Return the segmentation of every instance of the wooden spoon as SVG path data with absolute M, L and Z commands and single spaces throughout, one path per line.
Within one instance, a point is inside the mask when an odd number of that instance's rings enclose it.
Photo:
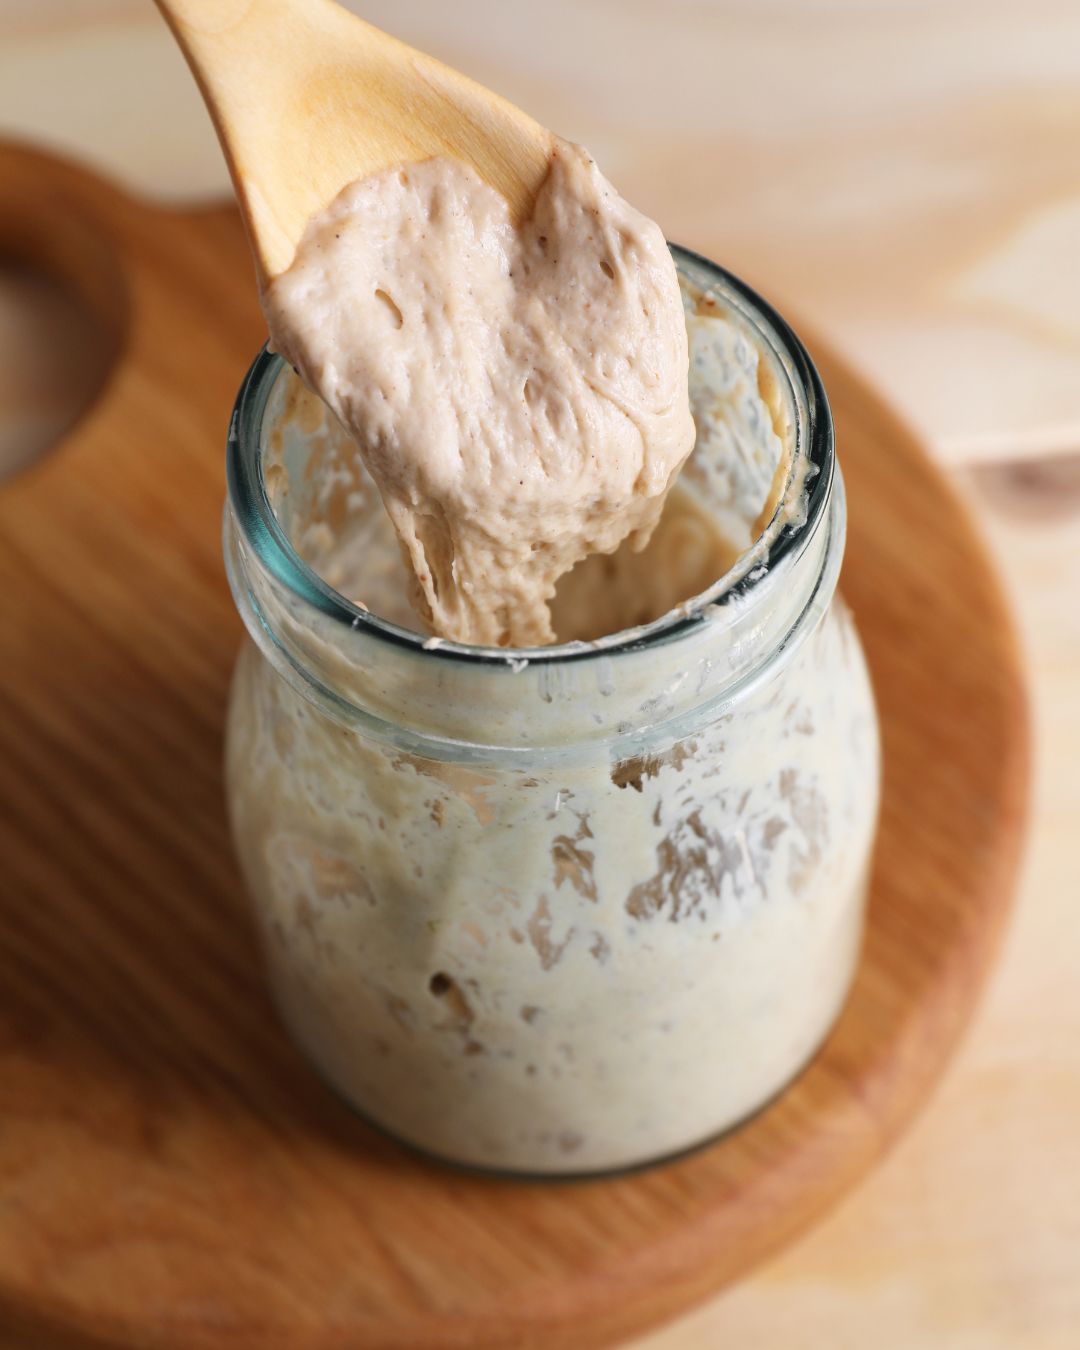
M 228 162 L 263 284 L 289 267 L 306 224 L 353 181 L 391 167 L 443 154 L 463 161 L 507 198 L 514 220 L 527 218 L 549 165 L 552 135 L 513 105 L 464 76 L 378 30 L 330 0 L 157 0 L 191 67 L 209 109 Z

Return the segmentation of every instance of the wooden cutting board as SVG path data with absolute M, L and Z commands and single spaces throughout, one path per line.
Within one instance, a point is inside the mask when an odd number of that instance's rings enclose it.
M 224 824 L 219 753 L 226 686 L 240 633 L 218 558 L 225 430 L 235 388 L 263 333 L 241 228 L 231 209 L 176 216 L 149 211 L 71 167 L 0 147 L 0 252 L 41 266 L 79 292 L 119 354 L 104 394 L 57 450 L 0 488 L 0 1238 L 0 1340 L 29 1347 L 131 1347 L 140 1350 L 448 1350 L 452 1347 L 585 1347 L 611 1344 L 706 1296 L 800 1230 L 866 1171 L 910 1120 L 944 1066 L 984 982 L 1008 911 L 1027 797 L 1029 739 L 1021 664 L 1000 591 L 962 506 L 907 431 L 841 363 L 812 343 L 834 404 L 851 514 L 843 587 L 863 633 L 882 715 L 885 759 L 884 801 L 866 947 L 852 998 L 832 1037 L 799 1082 L 745 1127 L 683 1162 L 617 1180 L 569 1184 L 508 1183 L 466 1175 L 419 1160 L 360 1124 L 317 1080 L 285 1038 L 269 1003 Z

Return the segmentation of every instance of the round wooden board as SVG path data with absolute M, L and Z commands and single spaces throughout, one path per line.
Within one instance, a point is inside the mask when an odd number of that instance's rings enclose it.
M 575 1184 L 525 1184 L 477 1178 L 424 1162 L 371 1132 L 325 1090 L 287 1041 L 269 1004 L 224 821 L 219 752 L 226 687 L 240 635 L 218 557 L 224 434 L 235 388 L 263 333 L 244 241 L 231 209 L 179 216 L 153 213 L 74 170 L 27 153 L 0 150 L 0 253 L 35 259 L 77 287 L 124 349 L 102 398 L 57 451 L 0 489 L 0 660 L 4 673 L 0 734 L 0 1324 L 14 1345 L 194 1350 L 603 1346 L 635 1333 L 711 1293 L 804 1227 L 872 1165 L 910 1119 L 944 1066 L 985 979 L 1008 911 L 1028 790 L 1028 724 L 1020 660 L 1000 591 L 963 509 L 910 434 L 842 364 L 812 345 L 834 404 L 851 514 L 843 588 L 863 633 L 884 725 L 884 804 L 865 951 L 851 1001 L 825 1047 L 796 1085 L 747 1125 L 694 1157 L 626 1178 Z

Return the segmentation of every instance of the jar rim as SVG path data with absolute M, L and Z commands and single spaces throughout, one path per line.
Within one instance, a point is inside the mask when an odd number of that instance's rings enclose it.
M 720 607 L 738 599 L 750 600 L 755 589 L 781 560 L 801 552 L 815 533 L 831 496 L 835 459 L 832 415 L 821 378 L 803 343 L 779 313 L 753 289 L 730 272 L 694 251 L 668 242 L 678 270 L 707 292 L 715 291 L 763 341 L 778 361 L 789 388 L 794 412 L 794 443 L 786 482 L 767 525 L 755 541 L 713 585 L 648 624 L 587 642 L 578 641 L 525 648 L 480 646 L 431 637 L 386 620 L 354 603 L 331 586 L 298 555 L 272 506 L 263 471 L 262 424 L 273 386 L 286 363 L 265 344 L 244 376 L 230 420 L 226 457 L 227 497 L 243 539 L 262 565 L 293 595 L 343 627 L 429 659 L 519 671 L 522 663 L 556 665 L 638 652 L 689 637 Z

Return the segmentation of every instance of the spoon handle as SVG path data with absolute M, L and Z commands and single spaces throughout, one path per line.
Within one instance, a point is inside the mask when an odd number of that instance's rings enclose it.
M 511 104 L 466 77 L 371 26 L 330 0 L 155 0 L 186 56 L 215 124 L 246 224 L 262 283 L 288 268 L 307 222 L 352 181 L 397 165 L 445 154 L 465 161 L 509 200 L 514 217 L 526 217 L 549 165 L 552 135 Z

